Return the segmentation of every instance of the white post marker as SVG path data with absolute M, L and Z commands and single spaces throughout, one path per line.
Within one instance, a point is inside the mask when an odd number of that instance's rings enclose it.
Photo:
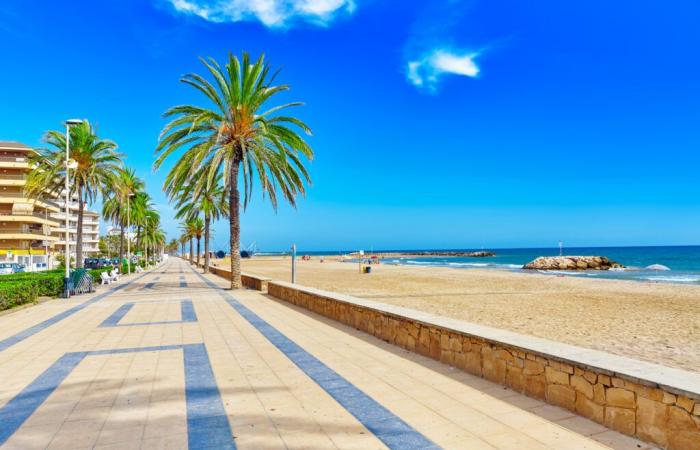
M 364 256 L 364 252 L 363 250 L 359 250 L 358 253 L 358 262 L 359 272 L 361 275 L 362 271 L 362 257 Z
M 291 280 L 292 284 L 295 284 L 296 282 L 296 244 L 291 245 L 292 255 L 292 265 Z

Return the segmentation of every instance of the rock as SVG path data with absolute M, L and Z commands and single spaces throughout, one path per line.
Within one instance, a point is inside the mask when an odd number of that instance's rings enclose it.
M 403 256 L 434 256 L 441 257 L 439 256 L 460 257 L 489 257 L 496 256 L 496 253 L 489 251 L 476 251 L 472 252 L 454 251 L 424 251 L 422 252 L 416 252 L 402 253 Z
M 524 265 L 522 269 L 533 270 L 609 270 L 615 268 L 623 268 L 624 266 L 605 257 L 601 256 L 556 256 L 554 257 L 540 257 Z
M 497 255 L 493 252 L 487 251 L 479 251 L 475 252 L 472 252 L 468 254 L 467 254 L 463 256 L 474 257 L 490 257 L 495 256 Z
M 624 408 L 628 408 L 632 409 L 635 408 L 635 396 L 633 392 L 620 388 L 608 388 L 606 392 L 606 401 L 609 406 L 614 406 Z

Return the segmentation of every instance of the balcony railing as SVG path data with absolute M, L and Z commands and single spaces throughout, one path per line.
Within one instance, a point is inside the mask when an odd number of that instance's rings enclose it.
M 37 230 L 21 227 L 0 227 L 0 235 L 11 234 L 30 234 L 44 237 L 52 235 L 45 233 L 41 230 Z
M 14 157 L 10 156 L 0 156 L 0 161 L 5 162 L 20 162 L 24 163 L 28 162 L 28 158 L 19 156 Z
M 40 212 L 22 212 L 4 211 L 0 211 L 0 216 L 32 216 L 53 221 L 56 222 L 57 220 L 50 215 L 46 215 Z
M 52 201 L 47 199 L 41 198 L 36 199 L 28 196 L 26 194 L 19 192 L 4 192 L 0 190 L 0 197 L 15 198 L 19 198 L 39 201 L 57 208 L 59 208 L 59 205 Z M 4 177 L 0 177 L 0 181 L 1 179 Z
M 0 174 L 0 181 L 5 180 L 25 180 L 27 179 L 27 175 L 25 174 Z

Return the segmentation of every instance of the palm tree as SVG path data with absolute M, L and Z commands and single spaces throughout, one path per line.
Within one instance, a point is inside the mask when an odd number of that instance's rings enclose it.
M 149 194 L 143 191 L 139 191 L 132 197 L 132 201 L 130 205 L 131 224 L 136 226 L 136 248 L 141 250 L 142 246 L 141 240 L 143 229 L 145 226 L 148 219 L 149 211 L 153 210 L 155 207 Z
M 146 214 L 146 219 L 143 226 L 142 242 L 145 256 L 146 264 L 148 263 L 149 248 L 151 251 L 151 255 L 154 256 L 156 249 L 165 242 L 165 236 L 160 227 L 160 214 L 154 209 L 149 209 Z
M 183 175 L 182 171 L 172 170 L 166 180 L 165 188 L 171 199 L 177 200 L 177 210 L 176 218 L 189 218 L 198 217 L 201 213 L 204 217 L 204 265 L 203 272 L 208 274 L 210 262 L 210 244 L 211 224 L 212 220 L 218 220 L 223 216 L 227 216 L 226 193 L 222 180 L 223 176 L 219 173 L 214 180 L 209 180 L 204 170 L 200 170 L 200 173 L 192 177 L 192 182 L 185 184 L 176 177 Z M 198 243 L 198 258 L 197 263 L 199 263 L 199 240 Z
M 145 189 L 145 185 L 143 181 L 137 177 L 134 170 L 127 168 L 119 171 L 115 179 L 112 188 L 113 194 L 103 202 L 103 217 L 111 221 L 120 227 L 120 238 L 119 257 L 121 261 L 124 257 L 124 252 L 125 230 L 130 221 L 127 216 L 127 212 L 131 212 L 134 208 L 134 201 L 137 194 Z M 125 207 L 128 202 L 130 207 Z
M 115 152 L 117 145 L 113 141 L 99 138 L 87 120 L 70 128 L 70 157 L 77 164 L 70 174 L 70 197 L 76 196 L 78 200 L 78 212 L 76 250 L 76 267 L 83 267 L 82 249 L 83 237 L 83 216 L 86 203 L 91 205 L 100 194 L 104 197 L 108 195 L 109 190 L 117 173 L 121 170 L 121 154 Z M 46 191 L 57 196 L 64 190 L 66 174 L 66 135 L 61 131 L 48 131 L 43 139 L 53 148 L 42 150 L 31 159 L 35 169 L 30 172 L 25 188 L 28 195 L 37 197 Z
M 262 55 L 253 63 L 245 52 L 241 60 L 229 53 L 228 62 L 223 69 L 214 59 L 201 60 L 213 79 L 213 83 L 198 74 L 187 74 L 180 80 L 204 94 L 211 107 L 183 105 L 173 107 L 165 112 L 165 117 L 173 119 L 163 129 L 156 151 L 161 153 L 154 164 L 157 169 L 172 154 L 185 150 L 176 166 L 178 170 L 192 175 L 203 169 L 210 181 L 223 174 L 228 194 L 231 266 L 231 289 L 241 288 L 240 267 L 240 209 L 239 174 L 243 177 L 243 209 L 249 204 L 254 179 L 258 179 L 263 193 L 268 195 L 273 207 L 277 208 L 277 189 L 290 204 L 296 206 L 296 195 L 305 193 L 305 185 L 310 179 L 301 157 L 313 158 L 313 150 L 298 133 L 296 128 L 310 136 L 311 132 L 304 122 L 294 117 L 277 113 L 302 103 L 288 103 L 264 109 L 274 95 L 289 89 L 288 85 L 273 85 L 275 75 L 270 75 L 270 67 Z
M 180 237 L 179 239 L 181 246 L 181 254 L 184 258 L 184 256 L 186 252 L 186 244 L 188 240 L 188 239 L 187 235 L 183 233 Z
M 171 239 L 165 247 L 166 251 L 171 255 L 176 252 L 177 252 L 179 244 L 177 239 Z
M 199 265 L 200 261 L 200 253 L 201 255 L 200 245 L 201 239 L 204 233 L 204 224 L 201 217 L 197 216 L 188 220 L 188 229 L 190 233 L 196 240 L 197 245 L 196 252 L 196 265 Z
M 183 232 L 183 236 L 186 242 L 189 242 L 189 262 L 193 264 L 194 258 L 194 249 L 193 245 L 194 231 L 194 227 L 191 219 L 181 223 L 180 227 Z

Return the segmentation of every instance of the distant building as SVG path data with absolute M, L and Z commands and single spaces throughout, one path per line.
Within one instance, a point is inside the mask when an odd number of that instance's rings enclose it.
M 83 241 L 82 245 L 83 253 L 83 258 L 95 257 L 99 252 L 99 234 L 100 228 L 99 219 L 100 217 L 98 213 L 85 208 L 83 216 Z M 63 191 L 55 201 L 59 205 L 60 211 L 52 213 L 51 216 L 58 221 L 56 226 L 52 227 L 52 235 L 56 237 L 55 248 L 56 253 L 60 254 L 64 254 L 65 250 L 65 195 Z M 71 258 L 76 256 L 78 212 L 78 204 L 76 195 L 69 203 L 69 241 Z
M 117 226 L 109 226 L 107 229 L 107 236 L 113 236 L 120 237 L 121 235 L 121 228 Z M 126 231 L 125 229 L 125 239 L 129 238 L 134 239 L 136 238 L 136 232 L 132 231 Z
M 28 174 L 31 170 L 28 158 L 37 152 L 24 144 L 13 142 L 0 142 L 0 261 L 24 264 L 28 267 L 45 267 L 49 262 L 49 255 L 54 244 L 57 239 L 51 235 L 51 229 L 58 224 L 50 215 L 59 211 L 58 205 L 52 201 L 28 198 L 23 192 Z
M 28 158 L 36 154 L 35 150 L 21 143 L 0 141 L 0 262 L 14 262 L 26 265 L 28 270 L 39 270 L 56 265 L 56 254 L 62 253 L 65 246 L 65 203 L 62 197 L 49 196 L 41 199 L 29 198 L 24 193 L 27 176 L 31 170 Z M 99 214 L 85 209 L 83 228 L 83 255 L 88 258 L 99 252 L 98 244 L 99 238 Z M 71 253 L 75 258 L 75 247 L 77 220 L 77 200 L 69 203 L 69 222 Z

